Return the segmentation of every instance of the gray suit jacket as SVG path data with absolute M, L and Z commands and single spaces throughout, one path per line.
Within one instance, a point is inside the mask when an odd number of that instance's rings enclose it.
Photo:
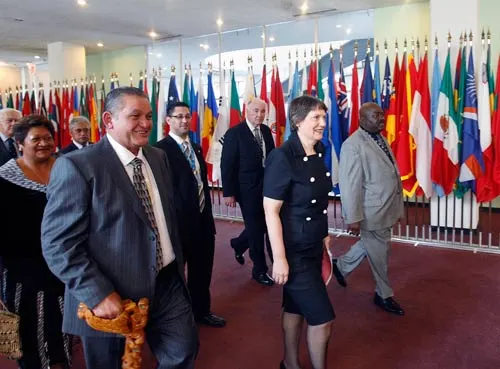
M 57 159 L 52 170 L 47 192 L 48 201 L 42 224 L 42 247 L 44 256 L 50 269 L 66 286 L 63 331 L 80 336 L 110 336 L 89 328 L 84 321 L 77 318 L 77 308 L 80 301 L 93 308 L 114 290 L 123 298 L 136 300 L 146 296 L 151 302 L 154 295 L 156 274 L 156 251 L 155 236 L 139 198 L 121 162 L 107 139 L 103 138 L 100 142 L 83 150 L 78 150 Z M 159 189 L 169 231 L 180 275 L 184 277 L 183 263 L 175 216 L 170 168 L 165 153 L 158 148 L 144 147 L 144 154 L 152 170 Z
M 355 132 L 343 143 L 340 156 L 339 171 L 339 182 L 344 220 L 348 224 L 361 222 L 361 229 L 371 231 L 392 227 L 404 215 L 402 187 L 399 170 L 396 166 L 368 133 L 360 128 Z M 391 155 L 395 163 L 395 159 L 391 150 Z

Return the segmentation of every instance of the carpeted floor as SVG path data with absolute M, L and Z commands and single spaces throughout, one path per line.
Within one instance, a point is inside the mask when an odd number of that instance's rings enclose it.
M 329 347 L 328 363 L 330 369 L 500 369 L 500 315 L 498 311 L 500 304 L 500 256 L 487 254 L 394 244 L 392 249 L 390 274 L 397 300 L 406 310 L 406 317 L 393 316 L 377 308 L 372 302 L 374 286 L 368 263 L 364 263 L 348 280 L 349 288 L 343 289 L 334 282 L 328 288 L 337 314 Z M 217 247 L 212 290 L 213 311 L 227 319 L 229 325 L 222 329 L 200 327 L 201 349 L 196 369 L 278 369 L 282 354 L 280 315 L 281 287 L 261 287 L 250 279 L 251 265 L 249 259 L 243 267 L 236 263 L 228 241 L 242 230 L 242 224 L 217 221 Z M 336 255 L 344 251 L 356 240 L 352 239 L 334 239 L 333 250 Z M 77 346 L 74 360 L 76 369 L 84 368 L 81 349 Z M 0 358 L 0 369 L 15 369 L 15 363 Z M 303 369 L 310 369 L 304 342 L 302 354 Z M 146 358 L 143 368 L 154 367 L 151 359 Z

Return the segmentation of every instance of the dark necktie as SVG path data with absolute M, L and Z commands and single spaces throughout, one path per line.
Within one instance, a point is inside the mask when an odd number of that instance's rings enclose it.
M 18 157 L 16 148 L 15 143 L 13 138 L 8 138 L 6 141 L 9 154 L 11 158 L 15 159 Z
M 391 155 L 388 147 L 380 134 L 371 134 L 371 136 L 382 150 L 383 150 L 393 164 L 395 164 Z
M 133 184 L 137 194 L 140 199 L 152 228 L 155 235 L 156 243 L 156 268 L 157 273 L 162 269 L 163 265 L 163 253 L 161 247 L 159 233 L 155 217 L 151 199 L 142 170 L 142 160 L 138 158 L 134 158 L 131 163 L 133 167 Z
M 190 145 L 187 141 L 183 141 L 182 146 L 182 150 L 185 156 L 189 163 L 195 177 L 197 181 L 198 187 L 199 207 L 201 212 L 203 211 L 205 204 L 205 196 L 203 187 L 203 183 L 201 179 L 201 175 L 196 167 L 196 162 L 195 155 Z
M 255 129 L 254 127 L 254 134 L 255 138 L 261 149 L 263 152 L 263 138 L 260 130 L 257 126 Z

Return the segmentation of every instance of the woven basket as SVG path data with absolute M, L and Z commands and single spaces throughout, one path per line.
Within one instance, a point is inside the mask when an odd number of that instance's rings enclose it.
M 17 359 L 21 358 L 22 354 L 20 342 L 19 329 L 19 325 L 20 317 L 17 315 L 8 311 L 8 310 L 2 301 L 0 301 L 0 354 L 7 357 L 11 359 Z

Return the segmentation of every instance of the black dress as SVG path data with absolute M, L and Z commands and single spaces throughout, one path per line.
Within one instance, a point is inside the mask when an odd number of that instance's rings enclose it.
M 9 310 L 20 315 L 20 332 L 23 357 L 18 361 L 22 369 L 34 369 L 47 368 L 51 365 L 61 363 L 69 367 L 71 362 L 71 344 L 70 337 L 62 333 L 62 323 L 64 284 L 51 273 L 42 255 L 41 242 L 41 224 L 46 201 L 45 186 L 27 179 L 14 159 L 0 167 L 0 194 L 2 219 L 0 223 L 0 253 L 4 267 L 1 286 L 1 298 L 6 304 Z
M 285 312 L 302 315 L 309 325 L 318 325 L 333 320 L 335 316 L 321 273 L 321 269 L 323 250 L 323 239 L 328 235 L 328 195 L 332 187 L 331 176 L 324 163 L 324 146 L 319 142 L 315 147 L 316 155 L 306 156 L 298 135 L 295 131 L 282 146 L 271 153 L 266 162 L 264 182 L 264 196 L 270 198 L 283 201 L 280 213 L 286 256 L 290 268 L 288 282 L 284 285 L 283 296 L 283 307 Z

